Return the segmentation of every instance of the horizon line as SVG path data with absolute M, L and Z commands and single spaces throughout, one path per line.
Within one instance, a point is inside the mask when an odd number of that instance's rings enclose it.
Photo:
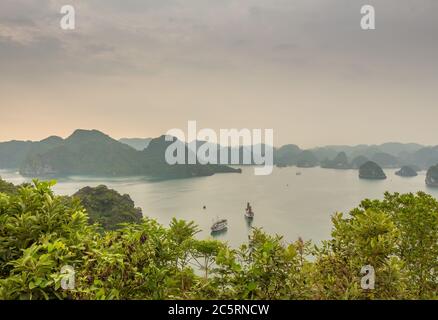
M 303 150 L 309 150 L 321 148 L 338 147 L 355 147 L 364 146 L 368 147 L 377 146 L 381 146 L 387 144 L 398 144 L 407 145 L 414 144 L 418 145 L 422 147 L 433 147 L 438 146 L 438 144 L 435 145 L 431 144 L 423 144 L 418 142 L 414 142 L 386 141 L 388 142 L 374 143 L 366 143 L 344 144 L 324 144 L 306 148 L 302 148 L 299 144 L 295 143 L 287 143 L 279 145 L 273 145 L 274 148 L 279 148 L 290 145 L 294 145 L 298 147 Z M 156 139 L 166 134 L 164 133 L 158 136 L 154 137 L 146 137 L 132 136 L 134 137 L 123 136 L 119 138 L 114 137 L 107 133 L 98 129 L 85 129 L 79 128 L 74 130 L 71 134 L 64 136 L 53 134 L 39 140 L 25 139 L 22 140 L 18 139 L 2 140 L 0 143 L 17 142 L 40 142 L 49 138 L 56 137 L 66 141 L 69 137 L 77 131 L 84 131 L 89 132 L 96 131 L 108 136 L 115 140 L 119 141 L 125 139 Z M 185 143 L 189 143 L 195 141 L 202 141 L 207 142 L 209 141 L 195 139 L 188 142 L 184 140 L 178 139 Z M 249 145 L 236 145 L 240 147 L 245 147 L 254 146 L 254 144 Z M 215 142 L 210 142 L 218 145 L 224 147 L 224 146 L 219 143 Z

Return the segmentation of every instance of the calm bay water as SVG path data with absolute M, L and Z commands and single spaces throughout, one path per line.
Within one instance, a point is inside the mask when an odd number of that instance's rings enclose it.
M 424 191 L 438 198 L 438 189 L 428 188 L 425 184 L 425 172 L 420 172 L 418 177 L 404 178 L 394 175 L 395 170 L 384 170 L 389 178 L 382 181 L 360 180 L 356 170 L 336 170 L 316 168 L 301 169 L 295 168 L 276 168 L 270 176 L 255 176 L 252 168 L 244 166 L 242 174 L 219 174 L 209 177 L 164 181 L 148 181 L 141 177 L 131 178 L 104 178 L 72 177 L 58 181 L 54 189 L 57 194 L 70 195 L 83 187 L 103 184 L 120 192 L 129 194 L 137 206 L 142 208 L 144 215 L 153 218 L 167 226 L 173 217 L 195 221 L 203 231 L 199 235 L 200 239 L 210 237 L 210 226 L 216 217 L 228 219 L 229 224 L 228 231 L 217 237 L 235 246 L 246 241 L 250 229 L 244 217 L 244 213 L 247 201 L 251 203 L 255 216 L 252 226 L 261 227 L 268 232 L 282 234 L 287 241 L 295 240 L 300 236 L 306 240 L 320 241 L 329 238 L 331 229 L 331 216 L 335 211 L 347 212 L 358 205 L 363 198 L 382 198 L 385 191 L 405 193 L 409 192 Z M 0 171 L 2 178 L 16 184 L 29 181 L 15 172 Z M 303 174 L 296 175 L 297 171 Z

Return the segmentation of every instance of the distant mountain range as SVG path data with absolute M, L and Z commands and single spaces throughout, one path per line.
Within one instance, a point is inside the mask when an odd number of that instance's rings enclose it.
M 239 172 L 239 169 L 235 169 L 225 165 L 168 165 L 164 159 L 165 151 L 172 142 L 166 141 L 165 136 L 154 138 L 123 138 L 118 141 L 97 130 L 76 130 L 72 135 L 65 139 L 56 136 L 52 136 L 40 141 L 12 141 L 0 143 L 0 168 L 7 169 L 19 169 L 24 176 L 74 175 L 116 176 L 145 175 L 161 178 L 180 178 L 198 176 L 205 176 L 225 172 Z M 368 161 L 372 161 L 384 168 L 400 168 L 407 165 L 418 170 L 425 170 L 438 163 L 438 146 L 425 146 L 413 143 L 386 143 L 379 145 L 359 145 L 355 146 L 341 145 L 333 145 L 314 148 L 305 150 L 294 144 L 285 145 L 278 148 L 273 148 L 274 164 L 280 167 L 288 166 L 309 167 L 320 166 L 324 168 L 347 169 L 357 169 Z M 224 152 L 228 152 L 228 163 L 232 163 L 231 153 L 235 150 L 239 155 L 239 162 L 234 164 L 243 164 L 243 155 L 248 154 L 253 165 L 254 159 L 250 146 L 237 148 L 214 145 L 219 155 Z M 190 151 L 185 143 L 180 141 L 184 146 L 187 158 Z M 209 142 L 197 141 L 197 147 L 201 146 Z M 261 145 L 263 151 L 269 146 Z
M 400 143 L 385 143 L 380 145 L 334 146 L 329 146 L 319 147 L 307 150 L 302 150 L 296 145 L 286 145 L 274 150 L 275 160 L 275 164 L 279 166 L 290 166 L 307 167 L 320 166 L 324 168 L 347 169 L 358 169 L 361 165 L 370 160 L 376 163 L 383 168 L 399 168 L 406 165 L 409 165 L 419 170 L 425 170 L 438 163 L 438 146 L 429 147 L 411 143 L 406 144 Z
M 125 176 L 142 175 L 160 178 L 183 178 L 199 176 L 208 176 L 218 173 L 229 173 L 240 172 L 240 169 L 235 169 L 227 166 L 217 165 L 168 165 L 165 159 L 165 151 L 172 142 L 166 141 L 164 136 L 155 139 L 151 139 L 146 149 L 140 151 L 105 134 L 96 130 L 76 130 L 72 135 L 65 139 L 58 137 L 50 137 L 39 142 L 21 141 L 13 141 L 0 143 L 0 168 L 17 168 L 22 175 L 34 177 L 80 175 L 105 176 Z M 189 154 L 186 146 L 186 154 Z

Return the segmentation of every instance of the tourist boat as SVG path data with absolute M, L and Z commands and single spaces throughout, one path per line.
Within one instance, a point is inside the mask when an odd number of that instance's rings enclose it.
M 252 208 L 249 202 L 248 201 L 247 206 L 245 212 L 245 217 L 249 219 L 253 219 L 254 217 L 254 211 L 253 213 Z
M 212 233 L 219 232 L 223 231 L 227 229 L 228 225 L 227 219 L 218 219 L 216 222 L 215 221 L 211 227 L 211 231 Z

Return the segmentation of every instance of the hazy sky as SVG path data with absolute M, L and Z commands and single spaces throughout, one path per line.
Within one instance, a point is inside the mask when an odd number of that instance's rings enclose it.
M 75 128 L 100 129 L 116 138 L 157 136 L 172 128 L 186 128 L 188 120 L 197 120 L 199 127 L 220 128 L 274 128 L 275 144 L 295 143 L 305 147 L 328 144 L 352 144 L 396 141 L 438 145 L 438 0 L 432 0 L 96 0 L 0 0 L 0 140 L 21 139 L 41 139 L 49 135 L 68 136 Z M 58 11 L 65 3 L 76 7 L 76 31 L 63 31 L 59 26 L 61 15 Z M 360 7 L 370 3 L 376 7 L 376 31 L 360 30 Z

